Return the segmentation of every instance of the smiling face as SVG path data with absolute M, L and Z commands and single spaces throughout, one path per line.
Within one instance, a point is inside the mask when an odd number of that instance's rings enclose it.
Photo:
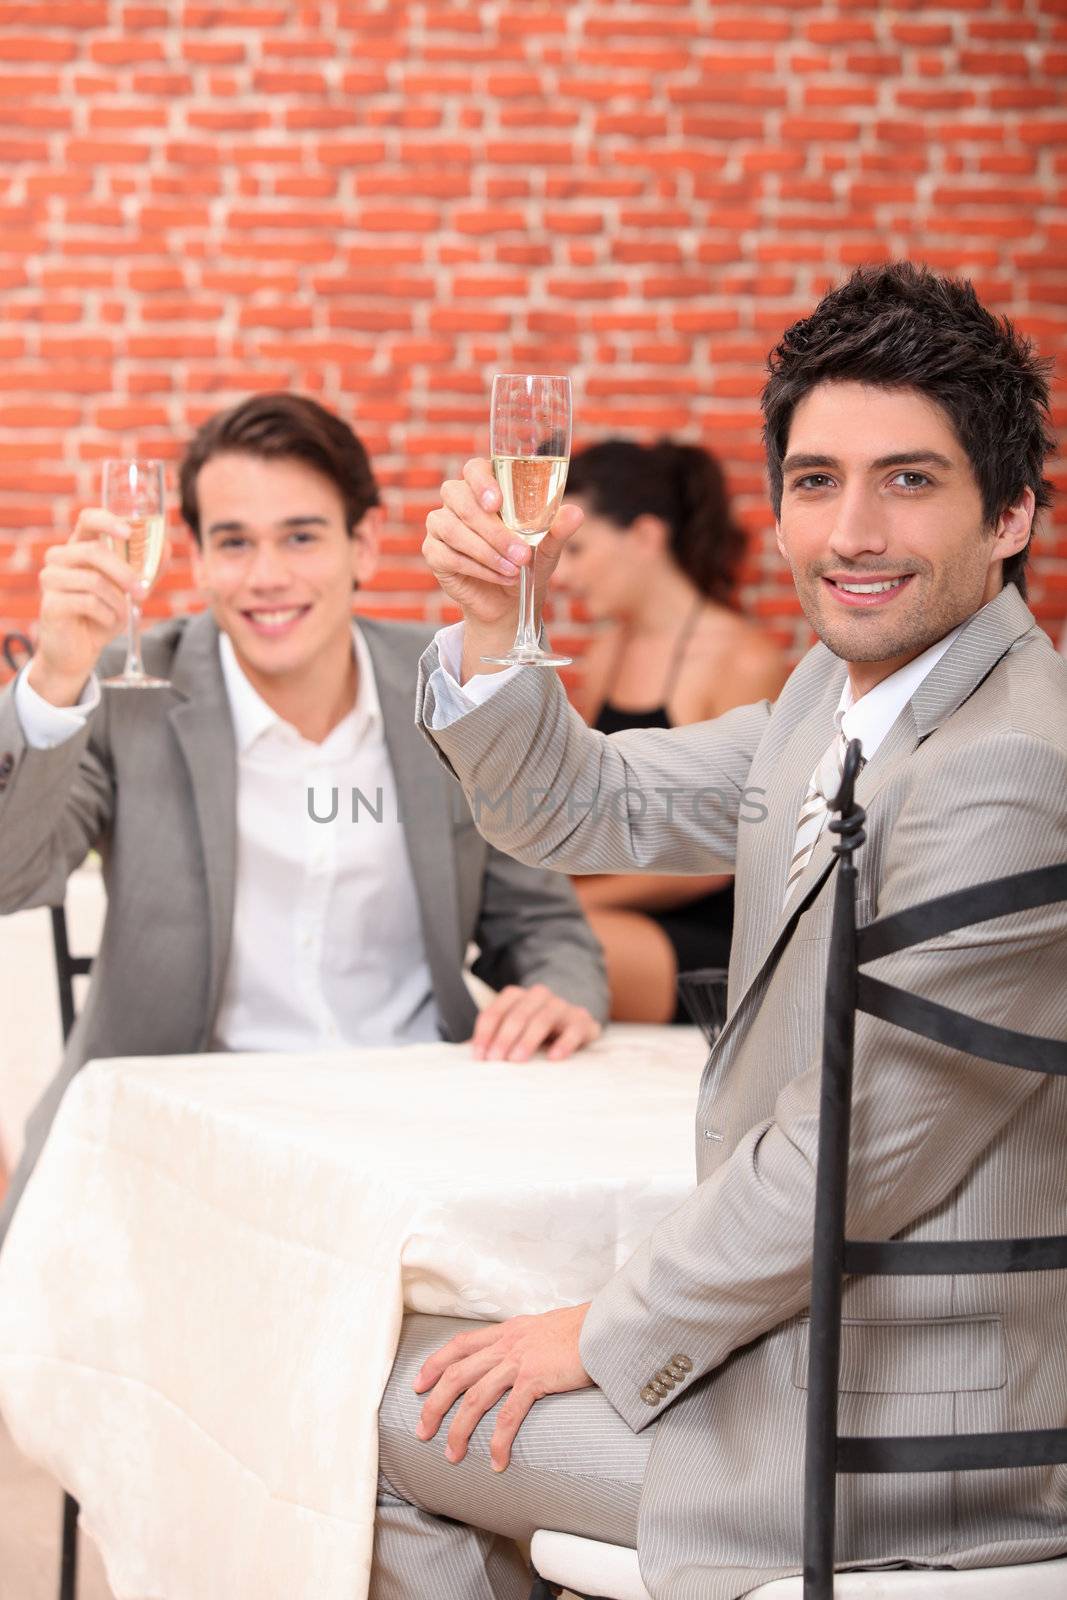
M 330 480 L 297 458 L 267 459 L 238 452 L 212 456 L 198 472 L 196 487 L 200 511 L 201 547 L 194 555 L 194 572 L 221 630 L 228 635 L 245 675 L 268 701 L 272 693 L 300 685 L 310 694 L 333 694 L 351 659 L 351 600 L 354 587 L 371 576 L 375 566 L 377 513 L 371 510 L 350 537 L 341 494 Z
M 1035 504 L 1029 488 L 992 530 L 984 521 L 978 483 L 949 419 L 940 407 L 915 390 L 877 388 L 853 382 L 819 384 L 798 404 L 792 417 L 783 469 L 783 497 L 777 531 L 778 546 L 790 566 L 804 612 L 821 641 L 849 663 L 854 693 L 859 695 L 927 649 L 993 597 L 1001 587 L 1001 562 L 1025 544 Z

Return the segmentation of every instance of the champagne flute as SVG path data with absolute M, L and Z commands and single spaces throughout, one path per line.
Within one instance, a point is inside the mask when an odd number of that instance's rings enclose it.
M 164 465 L 159 459 L 106 460 L 103 465 L 103 506 L 126 523 L 127 534 L 105 535 L 105 544 L 132 567 L 139 581 L 137 589 L 128 595 L 128 636 L 126 660 L 121 674 L 102 681 L 106 686 L 117 688 L 146 688 L 169 687 L 169 680 L 148 676 L 142 663 L 139 630 L 142 603 L 158 573 L 165 540 Z
M 501 517 L 506 527 L 534 549 L 542 542 L 560 506 L 568 473 L 571 435 L 571 385 L 568 377 L 512 374 L 494 376 L 491 401 L 490 448 L 492 467 L 502 494 Z M 567 665 L 572 658 L 542 650 L 539 643 L 539 623 L 535 613 L 535 589 L 532 563 L 520 567 L 520 616 L 514 645 L 506 655 L 481 658 L 490 664 L 552 666 Z

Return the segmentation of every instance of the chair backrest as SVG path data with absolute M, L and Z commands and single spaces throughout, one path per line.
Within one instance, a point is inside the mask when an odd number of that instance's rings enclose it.
M 828 966 L 820 1101 L 810 1322 L 804 1527 L 804 1600 L 832 1600 L 837 1473 L 964 1471 L 1067 1463 L 1067 1429 L 911 1437 L 842 1437 L 837 1430 L 843 1275 L 979 1274 L 1067 1268 L 1067 1237 L 956 1241 L 851 1241 L 845 1235 L 855 1013 L 859 1010 L 938 1043 L 1023 1070 L 1067 1075 L 1067 1043 L 998 1028 L 860 973 L 866 963 L 934 936 L 1005 914 L 1067 901 L 1067 864 L 1031 871 L 946 895 L 856 929 L 854 851 L 862 845 L 865 815 L 854 799 L 854 782 L 860 766 L 860 745 L 855 739 L 848 747 L 841 787 L 831 806 L 839 860 Z
M 74 1024 L 75 1014 L 73 979 L 78 976 L 89 975 L 93 958 L 82 956 L 73 956 L 70 951 L 65 910 L 63 906 L 50 907 L 57 984 L 62 1030 L 64 1041 L 68 1039 Z
M 6 663 L 13 673 L 17 673 L 25 662 L 33 653 L 32 641 L 22 632 L 13 631 L 5 635 L 0 650 Z
M 677 978 L 677 988 L 680 1001 L 693 1021 L 701 1030 L 708 1044 L 714 1044 L 726 1021 L 728 969 L 718 967 L 708 967 L 680 973 Z

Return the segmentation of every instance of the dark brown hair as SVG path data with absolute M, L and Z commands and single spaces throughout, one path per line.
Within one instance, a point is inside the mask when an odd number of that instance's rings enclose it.
M 1049 430 L 1049 362 L 1037 356 L 1031 342 L 1019 334 L 1007 318 L 998 319 L 980 303 L 971 282 L 943 277 L 907 261 L 878 267 L 863 267 L 824 297 L 809 316 L 790 327 L 768 359 L 770 375 L 761 398 L 771 500 L 776 518 L 780 515 L 783 485 L 782 466 L 795 407 L 816 385 L 836 381 L 915 390 L 937 404 L 947 416 L 969 460 L 979 487 L 984 518 L 989 527 L 1031 487 L 1039 510 L 1051 504 L 1052 485 L 1043 476 L 1044 461 L 1056 446 Z M 1003 577 L 1025 596 L 1029 541 L 1023 550 L 1003 561 Z
M 282 393 L 258 394 L 208 419 L 195 434 L 182 460 L 179 476 L 181 513 L 199 545 L 201 536 L 197 483 L 199 471 L 211 458 L 224 453 L 239 453 L 267 459 L 297 459 L 309 465 L 334 484 L 343 500 L 349 536 L 370 507 L 380 505 L 380 496 L 365 447 L 347 424 L 316 401 L 304 396 Z
M 726 604 L 733 603 L 737 571 L 746 551 L 746 535 L 732 515 L 722 468 L 714 456 L 701 447 L 665 439 L 649 446 L 625 438 L 609 438 L 574 455 L 568 472 L 567 493 L 587 500 L 593 513 L 608 518 L 623 530 L 644 514 L 656 515 L 668 526 L 670 554 L 703 595 Z

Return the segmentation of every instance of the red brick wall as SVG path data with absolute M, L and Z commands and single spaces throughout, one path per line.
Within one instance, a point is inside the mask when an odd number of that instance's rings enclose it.
M 618 429 L 699 437 L 723 455 L 752 541 L 744 599 L 795 650 L 808 638 L 769 537 L 755 401 L 772 338 L 856 263 L 906 255 L 973 276 L 982 294 L 1062 359 L 1067 340 L 1067 114 L 1064 109 L 1067 21 L 1062 0 L 971 0 L 948 7 L 849 0 L 832 9 L 798 0 L 502 0 L 498 3 L 125 4 L 112 0 L 0 5 L 0 626 L 32 621 L 39 554 L 97 494 L 99 458 L 135 450 L 174 457 L 200 418 L 256 388 L 305 388 L 340 409 L 366 438 L 386 490 L 390 524 L 383 571 L 363 603 L 383 615 L 439 617 L 442 605 L 417 552 L 438 481 L 485 444 L 488 379 L 494 368 L 565 370 L 575 375 L 578 442 Z M 1033 603 L 1053 630 L 1067 612 L 1067 526 L 1041 533 Z M 196 602 L 180 555 L 152 604 L 159 611 Z M 564 616 L 555 633 L 581 642 L 582 624 Z

